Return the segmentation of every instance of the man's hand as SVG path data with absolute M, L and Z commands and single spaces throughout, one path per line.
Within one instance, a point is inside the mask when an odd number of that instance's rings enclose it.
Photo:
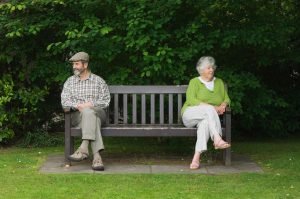
M 82 103 L 77 105 L 76 108 L 81 112 L 84 108 L 88 108 L 93 107 L 93 104 L 90 102 L 85 102 L 87 103 Z

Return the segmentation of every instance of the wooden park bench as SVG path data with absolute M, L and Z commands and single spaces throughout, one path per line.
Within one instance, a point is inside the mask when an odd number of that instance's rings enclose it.
M 187 89 L 187 85 L 175 86 L 130 86 L 114 85 L 109 87 L 111 98 L 110 107 L 106 110 L 107 114 L 106 123 L 101 129 L 102 136 L 129 137 L 173 137 L 171 136 L 183 137 L 196 136 L 197 128 L 187 128 L 182 124 L 180 111 L 184 100 L 185 100 L 185 94 Z M 74 151 L 74 137 L 81 136 L 81 129 L 71 127 L 71 122 L 70 111 L 66 109 L 65 112 L 65 154 L 66 164 L 71 164 L 67 159 Z M 231 143 L 231 113 L 229 109 L 221 116 L 223 137 L 228 143 Z M 224 149 L 223 158 L 225 165 L 231 165 L 231 149 Z

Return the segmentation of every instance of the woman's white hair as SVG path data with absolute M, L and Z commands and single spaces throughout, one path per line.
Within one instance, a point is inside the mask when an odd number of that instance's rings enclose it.
M 217 65 L 215 63 L 215 59 L 213 57 L 209 56 L 205 56 L 201 57 L 198 61 L 196 65 L 196 70 L 197 70 L 199 74 L 201 74 L 203 70 L 204 69 L 209 66 L 213 66 L 211 67 L 215 70 L 217 67 Z

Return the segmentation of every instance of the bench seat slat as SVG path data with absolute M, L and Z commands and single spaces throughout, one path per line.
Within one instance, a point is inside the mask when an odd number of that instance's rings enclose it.
M 101 135 L 104 136 L 112 136 L 129 137 L 133 137 L 131 136 L 138 137 L 161 137 L 159 136 L 165 137 L 174 136 L 187 137 L 196 136 L 196 128 L 171 127 L 169 128 L 152 128 L 148 127 L 140 128 L 126 128 L 122 127 L 122 128 L 103 127 L 101 130 Z M 78 129 L 72 129 L 71 136 L 81 136 L 81 129 L 77 128 Z
M 192 129 L 197 130 L 197 128 L 195 127 L 190 128 L 180 125 L 164 125 L 160 126 L 142 125 L 117 125 L 115 126 L 107 126 L 101 127 L 101 131 L 103 129 L 139 129 L 139 130 L 143 129 L 147 130 L 148 129 L 183 129 L 181 130 Z M 71 132 L 81 132 L 81 128 L 77 127 L 72 127 L 71 130 Z M 224 131 L 225 128 L 222 127 L 222 131 Z
M 106 127 L 102 127 L 101 130 L 101 135 L 104 136 L 125 136 L 123 137 L 130 136 L 136 136 L 140 137 L 147 136 L 161 137 L 170 136 L 182 136 L 193 137 L 197 136 L 197 128 L 189 128 L 182 126 L 167 126 L 169 125 L 161 126 L 152 126 L 148 125 L 134 126 L 135 127 L 123 125 L 125 126 L 117 125 L 119 126 L 111 127 L 113 126 Z M 71 136 L 81 136 L 81 129 L 79 128 L 71 128 Z M 225 128 L 222 128 L 223 133 L 224 132 Z

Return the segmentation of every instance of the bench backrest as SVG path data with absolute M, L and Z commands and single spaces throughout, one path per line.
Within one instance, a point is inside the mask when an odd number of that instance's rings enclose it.
M 136 86 L 138 85 L 132 86 L 111 85 L 109 88 L 111 95 L 111 101 L 109 109 L 107 113 L 107 125 L 144 125 L 148 124 L 155 125 L 153 124 L 162 125 L 176 125 L 181 124 L 181 116 L 180 112 L 182 107 L 182 103 L 185 99 L 185 95 L 187 87 L 187 85 L 169 86 Z

